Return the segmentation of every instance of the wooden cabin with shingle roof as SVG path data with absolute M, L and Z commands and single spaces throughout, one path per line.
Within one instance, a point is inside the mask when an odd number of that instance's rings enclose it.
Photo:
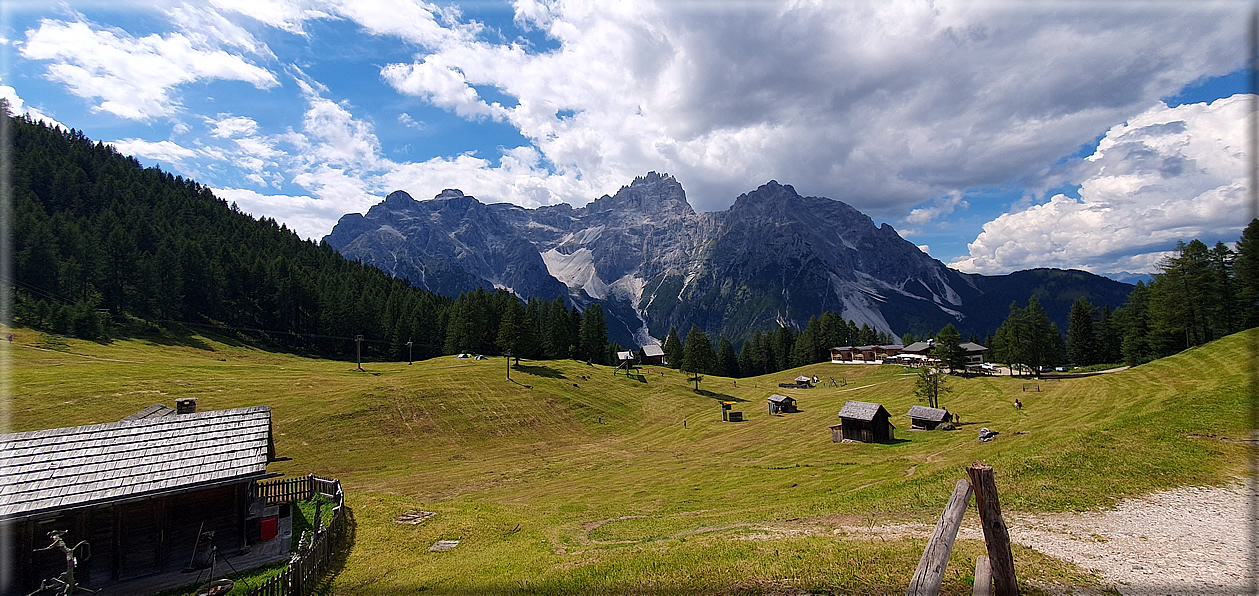
M 842 423 L 831 427 L 833 442 L 839 442 L 844 439 L 869 443 L 892 441 L 894 437 L 894 427 L 890 422 L 890 413 L 879 404 L 857 401 L 846 401 L 839 414 Z
M 79 562 L 75 579 L 85 588 L 130 591 L 117 584 L 178 571 L 190 564 L 201 532 L 211 532 L 220 558 L 237 556 L 259 540 L 255 533 L 262 520 L 250 518 L 251 483 L 268 476 L 266 467 L 275 457 L 269 405 L 217 411 L 179 413 L 163 406 L 153 406 L 117 422 L 0 435 L 0 525 L 11 540 L 11 590 L 24 594 L 39 588 L 40 581 L 65 571 L 65 557 L 61 552 L 35 551 L 50 543 L 49 531 L 61 530 L 68 545 L 88 541 L 92 556 Z M 196 576 L 183 576 L 181 581 L 186 584 Z
M 905 416 L 911 418 L 911 427 L 932 430 L 941 424 L 951 422 L 954 416 L 945 409 L 928 407 L 919 405 L 913 405 Z
M 650 344 L 641 346 L 639 362 L 642 365 L 657 365 L 664 366 L 668 365 L 663 348 L 657 344 Z
M 768 399 L 768 410 L 770 414 L 783 413 L 790 413 L 797 412 L 796 400 L 788 396 L 777 394 L 772 394 Z

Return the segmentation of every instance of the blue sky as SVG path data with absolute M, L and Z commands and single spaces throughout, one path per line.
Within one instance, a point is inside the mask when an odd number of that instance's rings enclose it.
M 528 0 L 431 4 L 415 0 L 219 0 L 170 2 L 4 2 L 0 31 L 4 48 L 0 92 L 19 111 L 79 129 L 149 163 L 195 178 L 254 215 L 275 217 L 306 237 L 321 238 L 343 213 L 364 211 L 397 188 L 423 199 L 454 187 L 488 202 L 585 204 L 651 170 L 674 174 L 698 211 L 720 210 L 772 178 L 801 192 L 846 201 L 958 269 L 993 274 L 1040 266 L 1083 268 L 1099 273 L 1150 271 L 1176 240 L 1233 241 L 1251 216 L 1246 198 L 1244 122 L 1250 110 L 1243 64 L 1249 3 L 1020 4 L 959 2 L 607 2 Z

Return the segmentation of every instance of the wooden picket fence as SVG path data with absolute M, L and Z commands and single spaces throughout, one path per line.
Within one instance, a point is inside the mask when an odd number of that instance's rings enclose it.
M 343 494 L 339 480 L 328 480 L 309 475 L 305 477 L 256 483 L 254 496 L 258 498 L 265 498 L 268 504 L 294 503 L 321 495 L 333 500 L 333 513 L 331 521 L 326 527 L 322 527 L 321 518 L 316 520 L 315 538 L 307 550 L 294 556 L 287 567 L 278 575 L 247 591 L 247 596 L 304 596 L 311 593 L 328 569 L 333 559 L 343 548 L 348 533 Z

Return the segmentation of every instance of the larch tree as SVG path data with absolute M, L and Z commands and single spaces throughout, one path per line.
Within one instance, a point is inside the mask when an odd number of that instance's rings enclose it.
M 1094 306 L 1082 295 L 1073 304 L 1069 314 L 1067 347 L 1070 361 L 1077 366 L 1085 366 L 1097 363 L 1097 339 L 1094 329 L 1093 320 Z
M 681 368 L 685 372 L 694 373 L 695 390 L 698 391 L 698 386 L 701 379 L 701 374 L 710 371 L 716 358 L 711 343 L 706 334 L 693 324 L 691 329 L 688 333 L 685 342 Z

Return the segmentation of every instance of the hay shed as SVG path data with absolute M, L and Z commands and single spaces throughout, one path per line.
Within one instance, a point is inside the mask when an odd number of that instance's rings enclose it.
M 840 422 L 841 438 L 869 443 L 890 441 L 894 439 L 894 426 L 890 422 L 890 414 L 882 405 L 868 402 L 856 401 L 847 401 L 839 412 Z
M 910 418 L 912 427 L 933 430 L 942 423 L 949 422 L 953 419 L 953 415 L 945 409 L 939 408 L 934 408 L 918 405 L 911 407 L 906 416 Z
M 770 414 L 783 413 L 791 413 L 797 411 L 796 400 L 788 396 L 777 394 L 773 394 L 768 399 L 768 410 Z

